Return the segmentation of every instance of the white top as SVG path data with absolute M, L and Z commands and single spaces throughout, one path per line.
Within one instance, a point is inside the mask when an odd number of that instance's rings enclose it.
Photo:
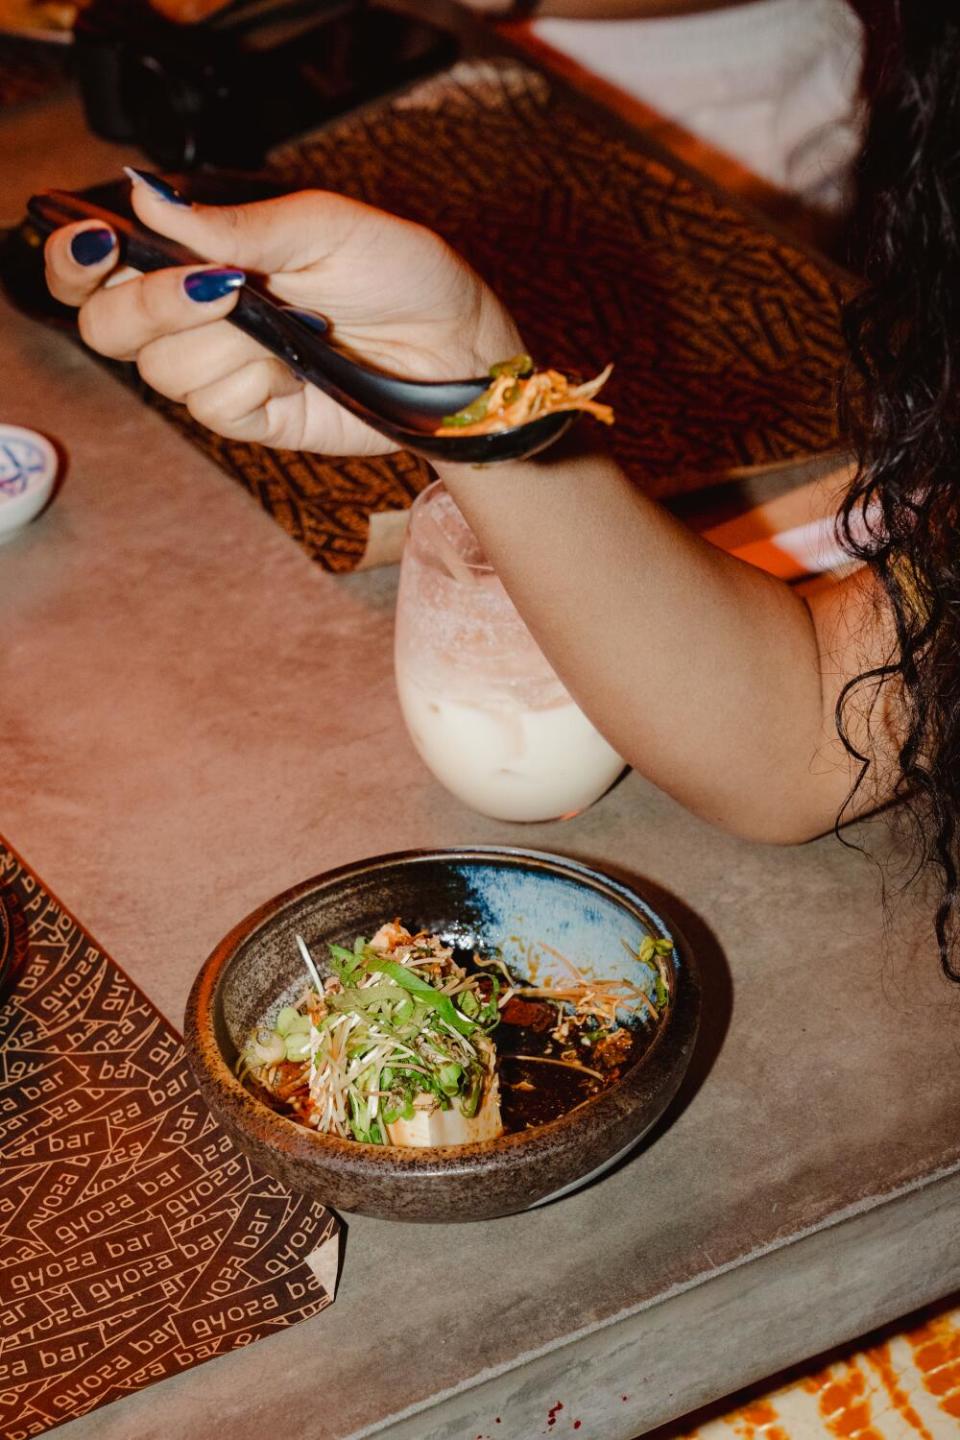
M 757 0 L 727 9 L 667 19 L 593 20 L 545 18 L 534 21 L 533 31 L 543 41 L 733 157 L 764 179 L 822 209 L 835 211 L 843 204 L 852 164 L 860 146 L 863 116 L 858 97 L 862 43 L 861 23 L 845 0 Z

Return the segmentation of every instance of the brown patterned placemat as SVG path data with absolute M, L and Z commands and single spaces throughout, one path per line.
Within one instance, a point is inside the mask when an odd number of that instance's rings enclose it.
M 339 1220 L 321 1205 L 294 1194 L 253 1167 L 215 1122 L 196 1088 L 179 1039 L 153 1006 L 9 847 L 0 839 L 0 891 L 29 925 L 28 961 L 13 993 L 0 1008 L 0 1440 L 20 1440 L 317 1313 L 332 1302 L 337 1270 Z
M 347 573 L 365 564 L 388 563 L 398 558 L 395 541 L 371 548 L 371 517 L 405 511 L 433 476 L 428 464 L 406 451 L 383 457 L 329 457 L 270 448 L 224 438 L 205 428 L 182 406 L 148 389 L 134 373 L 128 375 L 146 401 L 157 409 L 236 480 L 323 568 L 336 573 Z

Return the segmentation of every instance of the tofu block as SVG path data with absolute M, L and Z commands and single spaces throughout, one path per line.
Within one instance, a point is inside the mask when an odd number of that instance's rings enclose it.
M 488 1086 L 482 1102 L 475 1116 L 469 1118 L 462 1115 L 455 1103 L 446 1111 L 437 1106 L 416 1109 L 414 1117 L 410 1120 L 400 1119 L 385 1127 L 389 1143 L 400 1146 L 417 1147 L 460 1145 L 496 1138 L 504 1131 L 500 1115 L 499 1078 L 495 1075 Z

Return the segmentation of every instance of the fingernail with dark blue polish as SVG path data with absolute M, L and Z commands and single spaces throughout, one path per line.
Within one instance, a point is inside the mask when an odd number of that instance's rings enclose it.
M 246 278 L 244 271 L 231 268 L 222 268 L 191 273 L 184 280 L 184 290 L 191 300 L 199 302 L 211 302 L 222 298 L 243 285 Z
M 84 266 L 94 265 L 105 259 L 114 248 L 115 238 L 112 232 L 104 227 L 82 230 L 72 238 L 70 245 L 71 253 L 75 261 Z
M 134 184 L 141 184 L 147 187 L 160 199 L 179 206 L 189 208 L 192 203 L 179 193 L 169 182 L 150 172 L 133 168 L 129 166 L 123 166 L 124 172 Z
M 315 312 L 303 310 L 290 306 L 285 308 L 287 312 L 311 329 L 322 334 L 329 330 L 329 322 L 321 315 Z

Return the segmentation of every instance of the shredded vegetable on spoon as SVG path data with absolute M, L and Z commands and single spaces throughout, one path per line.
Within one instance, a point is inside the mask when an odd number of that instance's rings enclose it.
M 577 385 L 556 370 L 536 371 L 529 355 L 521 355 L 493 365 L 490 370 L 491 385 L 483 394 L 459 411 L 444 418 L 436 435 L 476 435 L 506 430 L 560 411 L 585 411 L 606 425 L 615 422 L 611 406 L 595 401 L 594 397 L 608 380 L 613 368 L 610 363 L 592 380 Z

